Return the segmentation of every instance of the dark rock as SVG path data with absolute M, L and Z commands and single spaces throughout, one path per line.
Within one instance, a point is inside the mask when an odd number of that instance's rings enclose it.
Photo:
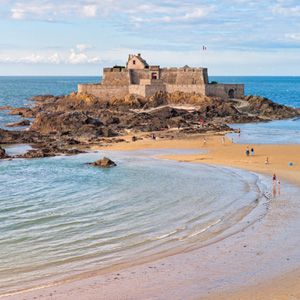
M 16 156 L 16 158 L 25 158 L 29 159 L 36 158 L 42 158 L 46 157 L 55 156 L 55 153 L 48 152 L 47 150 L 38 149 L 36 150 L 30 150 L 27 152 L 23 154 Z
M 92 163 L 89 163 L 89 165 L 90 165 L 103 168 L 110 168 L 116 166 L 117 166 L 117 164 L 108 158 L 106 157 L 104 157 L 104 158 Z
M 19 115 L 25 118 L 34 118 L 36 115 L 37 111 L 36 107 L 35 109 L 28 108 L 24 108 L 25 107 L 21 108 L 15 108 L 11 110 L 9 114 L 12 115 Z
M 107 137 L 113 137 L 118 135 L 117 133 L 112 130 L 112 129 L 108 127 L 104 127 L 103 129 L 102 127 L 102 136 Z
M 13 123 L 10 123 L 6 124 L 6 127 L 19 127 L 28 126 L 30 125 L 30 121 L 28 120 L 21 120 L 21 121 Z
M 1 146 L 0 148 L 0 159 L 2 159 L 7 158 L 7 157 L 5 149 L 4 150 Z

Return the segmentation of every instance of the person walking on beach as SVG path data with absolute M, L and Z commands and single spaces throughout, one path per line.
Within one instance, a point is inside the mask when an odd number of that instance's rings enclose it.
M 275 199 L 277 192 L 277 187 L 276 186 L 277 182 L 277 178 L 275 172 L 273 175 L 273 179 L 272 177 L 273 181 L 273 186 L 272 193 L 273 191 L 273 196 Z
M 205 137 L 204 137 L 203 141 L 203 145 L 206 145 L 207 141 Z
M 251 148 L 251 155 L 254 156 L 254 148 Z
M 274 172 L 273 177 L 273 185 L 276 185 L 277 177 L 276 179 L 276 174 Z
M 250 154 L 250 153 L 249 149 L 246 149 L 246 156 L 249 156 Z
M 268 165 L 269 163 L 269 159 L 270 158 L 266 157 L 265 164 Z
M 222 141 L 223 146 L 225 143 L 225 137 L 223 136 L 221 141 Z

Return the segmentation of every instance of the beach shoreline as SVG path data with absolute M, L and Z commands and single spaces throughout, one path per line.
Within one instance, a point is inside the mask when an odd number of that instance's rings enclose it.
M 185 252 L 135 266 L 129 266 L 102 274 L 72 282 L 4 297 L 1 299 L 33 299 L 37 297 L 43 299 L 100 299 L 114 299 L 118 297 L 122 299 L 133 299 L 150 298 L 165 299 L 163 295 L 167 287 L 175 290 L 166 295 L 178 300 L 182 296 L 189 299 L 295 299 L 300 295 L 300 265 L 298 259 L 295 270 L 278 274 L 274 274 L 261 283 L 257 282 L 245 284 L 226 284 L 222 287 L 211 288 L 205 291 L 205 282 L 203 281 L 202 287 L 196 286 L 194 280 L 200 281 L 205 279 L 199 270 L 211 270 L 211 277 L 216 276 L 222 277 L 222 271 L 219 267 L 196 263 L 195 266 L 187 266 L 187 262 L 190 264 L 198 258 L 207 256 L 209 260 L 218 256 L 218 243 L 203 248 Z M 163 155 L 158 157 L 165 159 L 170 159 L 182 162 L 201 163 L 226 166 L 239 168 L 263 174 L 269 177 L 275 172 L 282 182 L 288 181 L 299 186 L 300 182 L 299 171 L 297 167 L 300 163 L 296 158 L 296 154 L 300 149 L 300 145 L 251 145 L 255 150 L 255 155 L 246 157 L 245 152 L 247 145 L 232 144 L 227 138 L 224 145 L 222 141 L 222 135 L 212 135 L 210 136 L 202 136 L 180 140 L 154 140 L 146 139 L 135 142 L 115 144 L 110 147 L 105 147 L 105 150 L 115 150 L 122 151 L 148 149 L 168 149 L 172 148 L 182 149 L 207 150 L 206 154 Z M 291 214 L 285 211 L 284 203 L 275 203 L 274 211 L 272 208 L 271 220 L 264 220 L 263 222 L 282 222 L 282 214 Z M 235 239 L 242 240 L 245 233 L 241 232 L 236 236 L 225 241 L 228 245 L 221 252 L 226 254 L 226 259 L 237 259 L 232 257 L 235 247 Z M 255 224 L 249 230 L 248 235 L 252 236 L 255 243 L 254 251 L 259 252 L 255 247 L 259 247 L 256 235 L 261 224 Z M 290 157 L 294 157 L 293 167 L 289 167 Z M 270 161 L 268 166 L 264 162 L 267 155 Z M 180 270 L 182 262 L 185 266 L 185 271 Z M 181 293 L 175 293 L 176 288 L 180 288 Z M 237 249 L 237 253 L 241 254 L 241 249 Z M 279 216 L 274 215 L 277 209 Z M 256 257 L 251 257 L 253 263 Z

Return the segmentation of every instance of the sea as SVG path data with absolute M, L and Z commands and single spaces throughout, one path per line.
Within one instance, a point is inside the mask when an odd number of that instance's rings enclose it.
M 119 265 L 148 260 L 203 246 L 242 230 L 266 214 L 272 184 L 270 178 L 250 172 L 232 168 L 201 164 L 192 164 L 157 158 L 161 155 L 201 153 L 202 150 L 154 149 L 127 152 L 102 150 L 73 156 L 64 156 L 29 160 L 21 159 L 0 161 L 0 296 L 20 291 L 58 283 Z M 31 106 L 31 96 L 42 94 L 62 95 L 75 91 L 78 83 L 99 82 L 100 77 L 0 77 L 0 106 Z M 300 77 L 211 77 L 215 81 L 246 83 L 246 94 L 257 94 L 294 107 L 300 107 Z M 280 139 L 280 143 L 299 143 L 300 126 L 298 119 L 242 126 L 241 143 L 244 135 L 247 141 L 271 143 L 277 140 L 275 132 L 286 137 Z M 108 156 L 117 163 L 117 167 L 103 170 L 87 165 L 104 156 Z M 17 117 L 7 115 L 7 111 L 0 111 L 0 124 L 3 129 L 6 123 L 16 121 Z M 11 154 L 29 150 L 31 145 L 12 145 L 6 149 Z M 281 197 L 286 197 L 289 189 L 285 188 Z

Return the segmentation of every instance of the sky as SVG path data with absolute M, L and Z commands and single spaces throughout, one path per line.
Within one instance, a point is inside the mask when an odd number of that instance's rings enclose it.
M 183 66 L 208 67 L 210 75 L 300 75 L 300 0 L 197 0 L 184 1 L 176 0 L 150 0 L 146 1 L 128 0 L 0 0 L 0 75 L 101 75 L 103 66 L 125 65 L 129 53 L 141 53 L 149 64 L 165 66 Z

